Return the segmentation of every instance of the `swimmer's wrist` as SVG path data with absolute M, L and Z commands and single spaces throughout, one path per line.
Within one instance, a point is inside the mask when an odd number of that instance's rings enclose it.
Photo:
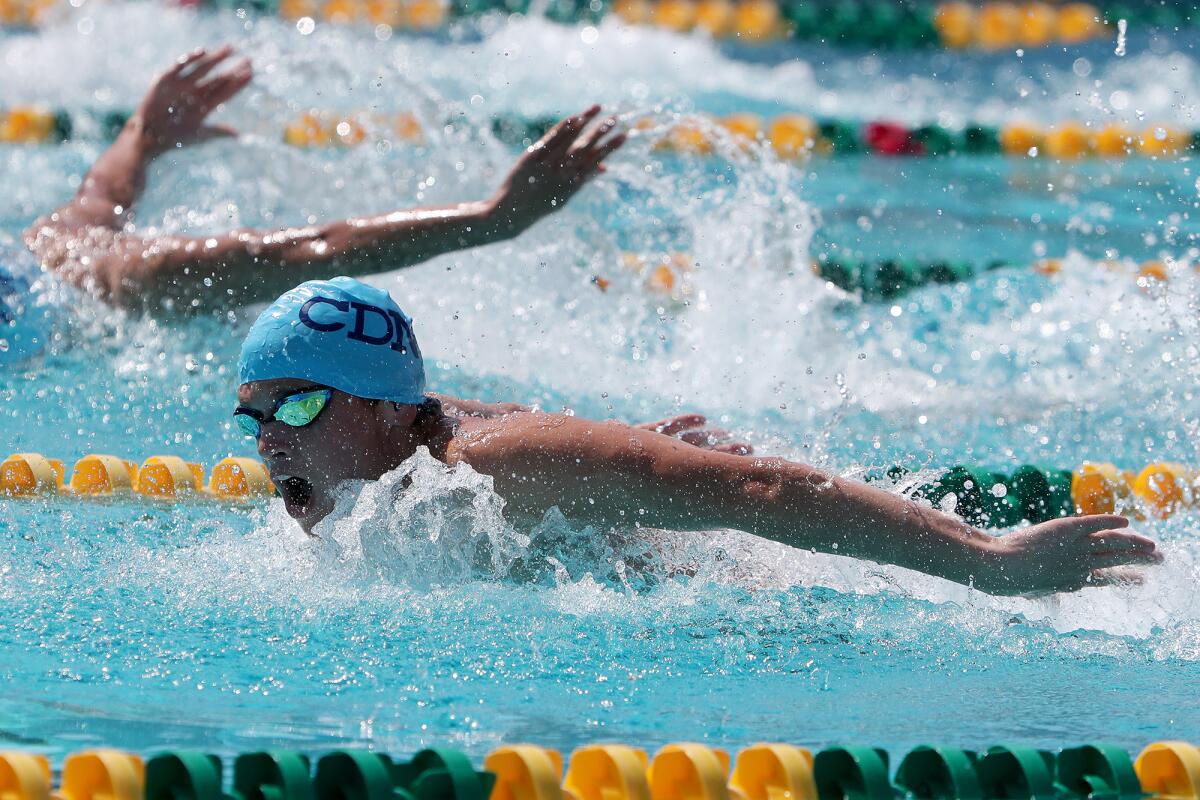
M 1010 593 L 1016 577 L 1012 572 L 1013 553 L 1000 538 L 975 530 L 976 535 L 969 544 L 972 551 L 972 570 L 967 580 L 963 582 L 989 594 L 1001 595 Z
M 124 140 L 127 145 L 134 147 L 141 156 L 147 160 L 153 159 L 166 149 L 148 129 L 140 114 L 135 114 L 129 118 L 117 138 Z
M 513 237 L 523 231 L 527 225 L 520 224 L 513 214 L 507 211 L 503 204 L 503 197 L 499 193 L 489 198 L 471 205 L 475 206 L 475 213 L 479 221 L 481 230 L 485 230 L 488 234 L 489 239 Z

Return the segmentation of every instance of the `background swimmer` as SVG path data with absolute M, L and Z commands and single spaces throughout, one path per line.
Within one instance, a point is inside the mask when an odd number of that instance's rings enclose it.
M 678 531 L 738 529 L 791 546 L 903 566 L 1000 594 L 1044 593 L 1107 584 L 1129 576 L 1115 567 L 1161 561 L 1153 541 L 1126 530 L 1127 519 L 1112 515 L 1059 519 L 993 538 L 960 519 L 864 484 L 832 476 L 806 465 L 775 458 L 748 458 L 691 447 L 652 431 L 569 416 L 530 412 L 452 417 L 426 395 L 424 365 L 410 321 L 386 292 L 346 277 L 305 283 L 278 298 L 252 326 L 240 354 L 237 422 L 253 437 L 291 516 L 309 533 L 333 511 L 337 487 L 349 480 L 374 480 L 398 467 L 423 447 L 450 467 L 462 462 L 493 479 L 494 490 L 506 501 L 505 514 L 535 521 L 555 506 L 570 519 L 604 530 L 645 527 Z
M 192 310 L 268 300 L 298 282 L 339 272 L 361 275 L 412 265 L 446 252 L 512 238 L 558 208 L 603 168 L 602 161 L 625 141 L 624 133 L 613 133 L 617 121 L 610 117 L 584 132 L 599 113 L 598 105 L 562 121 L 521 156 L 492 198 L 442 207 L 423 208 L 272 231 L 241 229 L 201 237 L 140 235 L 131 227 L 131 212 L 144 186 L 149 163 L 169 150 L 220 137 L 236 136 L 236 130 L 206 122 L 211 112 L 245 88 L 252 79 L 250 60 L 243 59 L 226 72 L 216 71 L 233 53 L 229 45 L 213 51 L 198 49 L 176 63 L 156 80 L 111 147 L 91 167 L 74 198 L 56 211 L 35 221 L 25 232 L 25 242 L 46 269 L 56 271 L 72 283 L 116 304 L 153 306 L 166 297 L 184 301 L 175 307 Z

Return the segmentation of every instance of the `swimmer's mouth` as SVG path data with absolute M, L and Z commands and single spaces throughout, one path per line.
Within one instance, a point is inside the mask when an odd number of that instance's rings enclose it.
M 313 491 L 312 484 L 301 477 L 288 475 L 279 475 L 274 481 L 285 504 L 290 509 L 294 509 L 303 512 L 311 499 Z

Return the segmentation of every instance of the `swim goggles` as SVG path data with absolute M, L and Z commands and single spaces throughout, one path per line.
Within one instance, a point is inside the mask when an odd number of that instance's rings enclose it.
M 312 387 L 300 392 L 288 395 L 277 401 L 273 409 L 265 415 L 255 409 L 239 406 L 234 413 L 234 418 L 242 431 L 248 436 L 258 439 L 261 434 L 262 425 L 274 419 L 278 420 L 291 427 L 303 427 L 313 423 L 326 406 L 332 395 L 332 390 L 324 387 Z

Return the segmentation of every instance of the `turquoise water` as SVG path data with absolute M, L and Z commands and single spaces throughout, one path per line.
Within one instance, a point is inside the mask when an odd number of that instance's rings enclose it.
M 356 509 L 329 542 L 308 543 L 275 503 L 251 510 L 141 503 L 0 502 L 0 743 L 55 754 L 101 743 L 146 752 L 183 744 L 224 753 L 276 745 L 315 751 L 352 743 L 404 754 L 428 743 L 453 743 L 479 756 L 497 743 L 529 740 L 566 749 L 600 739 L 652 746 L 686 738 L 733 746 L 764 739 L 815 745 L 851 741 L 901 749 L 926 740 L 977 746 L 1003 741 L 1052 746 L 1098 738 L 1135 749 L 1156 738 L 1195 738 L 1200 726 L 1200 624 L 1195 513 L 1138 526 L 1162 541 L 1168 560 L 1140 585 L 1041 600 L 991 598 L 918 574 L 788 550 L 738 534 L 660 535 L 661 558 L 638 570 L 616 568 L 625 555 L 551 518 L 532 532 L 509 529 L 479 479 L 416 460 L 417 486 L 404 508 Z M 932 469 L 964 461 L 1008 469 L 1026 461 L 1070 467 L 1091 458 L 1134 468 L 1163 459 L 1200 465 L 1196 249 L 1194 161 L 1063 164 L 980 160 L 817 160 L 800 168 L 727 150 L 728 159 L 686 159 L 656 152 L 637 136 L 566 210 L 517 239 L 378 278 L 413 315 L 437 391 L 639 421 L 687 410 L 704 412 L 767 452 L 807 460 L 849 475 L 898 460 Z M 594 98 L 628 115 L 802 111 L 923 121 L 1085 118 L 1192 124 L 1199 68 L 1191 44 L 1133 31 L 1123 58 L 1107 42 L 1073 53 L 957 57 L 784 49 L 752 54 L 662 32 L 561 27 L 533 19 L 492 19 L 435 40 L 321 28 L 307 37 L 288 24 L 118 4 L 78 10 L 55 28 L 0 38 L 0 105 L 47 99 L 71 110 L 133 106 L 153 71 L 189 47 L 232 39 L 257 60 L 257 83 L 223 113 L 246 137 L 185 152 L 156 166 L 137 218 L 141 227 L 198 233 L 233 225 L 273 225 L 486 195 L 514 156 L 486 133 L 490 113 L 569 113 Z M 0 252 L 9 272 L 35 282 L 8 303 L 25 307 L 18 327 L 47 341 L 39 353 L 14 339 L 0 364 L 0 451 L 39 451 L 70 461 L 91 451 L 138 459 L 169 452 L 211 463 L 253 451 L 230 425 L 235 355 L 245 316 L 173 321 L 110 311 L 38 275 L 17 237 L 32 218 L 66 198 L 101 145 L 85 140 L 55 147 L 0 147 Z M 807 259 L 832 248 L 858 255 L 1028 260 L 1068 254 L 1062 276 L 1001 269 L 965 285 L 925 289 L 886 304 L 865 305 L 812 277 Z M 478 125 L 433 131 L 430 146 L 303 152 L 278 144 L 280 121 L 310 106 L 418 111 L 433 120 L 464 110 Z M 619 265 L 626 251 L 686 250 L 697 264 L 679 301 L 648 295 Z M 1168 287 L 1147 288 L 1098 266 L 1099 258 L 1179 258 Z M 483 539 L 503 561 L 482 567 L 474 555 Z M 597 273 L 614 281 L 605 294 L 591 284 Z

